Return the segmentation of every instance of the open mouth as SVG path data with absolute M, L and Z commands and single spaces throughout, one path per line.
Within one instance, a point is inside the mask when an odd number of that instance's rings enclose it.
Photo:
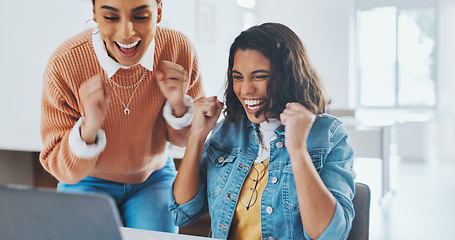
M 128 44 L 116 42 L 115 43 L 118 49 L 120 54 L 124 57 L 132 57 L 136 54 L 141 41 L 135 41 L 137 42 L 130 43 Z
M 245 99 L 244 102 L 247 109 L 247 110 L 252 111 L 256 111 L 261 108 L 262 104 L 263 106 L 264 100 L 262 99 Z

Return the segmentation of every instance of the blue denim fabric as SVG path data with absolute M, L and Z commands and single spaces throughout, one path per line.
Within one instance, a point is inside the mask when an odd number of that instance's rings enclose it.
M 58 191 L 67 192 L 91 192 L 105 194 L 113 198 L 116 204 L 125 227 L 177 233 L 178 229 L 173 222 L 171 214 L 168 209 L 171 197 L 169 190 L 175 178 L 176 174 L 175 166 L 173 161 L 170 157 L 165 167 L 152 173 L 147 180 L 142 183 L 134 184 L 125 184 L 106 180 L 92 177 L 86 177 L 78 183 L 73 185 L 60 182 L 58 185 Z
M 188 203 L 177 205 L 174 198 L 169 208 L 173 213 L 175 224 L 182 226 L 192 223 L 210 211 L 212 233 L 214 238 L 226 239 L 229 233 L 230 225 L 242 185 L 257 155 L 259 144 L 258 138 L 252 123 L 245 117 L 234 123 L 224 120 L 219 123 L 206 143 L 201 164 L 201 178 L 203 182 L 198 195 Z M 340 239 L 346 239 L 349 233 L 354 215 L 352 200 L 354 193 L 353 151 L 348 142 L 347 133 L 340 121 L 330 115 L 320 115 L 315 121 L 310 132 L 308 140 L 308 150 L 317 171 L 325 184 L 337 200 L 336 209 L 333 219 L 320 238 L 333 240 Z M 310 239 L 304 229 L 302 224 L 291 163 L 288 153 L 284 145 L 284 126 L 280 126 L 275 131 L 277 138 L 270 143 L 269 177 L 261 199 L 261 225 L 262 239 Z

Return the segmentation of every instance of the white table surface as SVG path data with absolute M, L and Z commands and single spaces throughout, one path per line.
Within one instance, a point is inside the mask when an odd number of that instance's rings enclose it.
M 120 228 L 122 236 L 124 240 L 196 240 L 213 239 L 211 238 L 195 236 L 180 234 L 176 234 L 154 231 L 135 229 L 122 227 Z

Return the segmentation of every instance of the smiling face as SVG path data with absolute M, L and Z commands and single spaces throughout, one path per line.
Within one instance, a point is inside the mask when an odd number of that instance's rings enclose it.
M 156 33 L 156 25 L 161 21 L 162 7 L 162 1 L 150 0 L 96 0 L 93 9 L 94 19 L 98 24 L 100 33 L 106 47 L 109 56 L 122 65 L 129 66 L 137 64 L 144 54 L 147 48 L 154 38 Z
M 234 57 L 234 62 L 232 70 L 233 90 L 239 100 L 244 108 L 247 116 L 250 121 L 254 123 L 261 123 L 266 120 L 264 115 L 260 114 L 256 117 L 256 113 L 264 106 L 264 102 L 267 97 L 267 87 L 271 74 L 271 64 L 268 58 L 267 58 L 259 51 L 250 49 L 244 50 L 238 49 Z M 273 117 L 268 115 L 266 113 L 267 117 Z

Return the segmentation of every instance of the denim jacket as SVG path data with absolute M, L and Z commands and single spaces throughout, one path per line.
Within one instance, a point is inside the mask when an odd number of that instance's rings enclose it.
M 226 119 L 221 121 L 213 131 L 206 143 L 202 158 L 200 171 L 202 184 L 197 196 L 185 204 L 177 205 L 173 198 L 170 207 L 176 225 L 183 226 L 194 222 L 209 211 L 211 218 L 212 237 L 223 239 L 227 238 L 241 188 L 250 169 L 257 156 L 259 145 L 258 137 L 253 124 L 244 116 L 240 121 L 232 122 Z M 324 183 L 337 200 L 335 213 L 330 224 L 319 239 L 346 239 L 349 233 L 354 215 L 352 200 L 354 193 L 353 151 L 348 142 L 347 132 L 340 121 L 330 115 L 322 115 L 317 117 L 310 131 L 307 143 L 309 153 L 316 169 Z M 261 199 L 261 227 L 262 239 L 310 239 L 302 225 L 296 190 L 290 158 L 284 144 L 285 136 L 284 126 L 282 125 L 275 130 L 277 138 L 270 143 L 269 177 Z

